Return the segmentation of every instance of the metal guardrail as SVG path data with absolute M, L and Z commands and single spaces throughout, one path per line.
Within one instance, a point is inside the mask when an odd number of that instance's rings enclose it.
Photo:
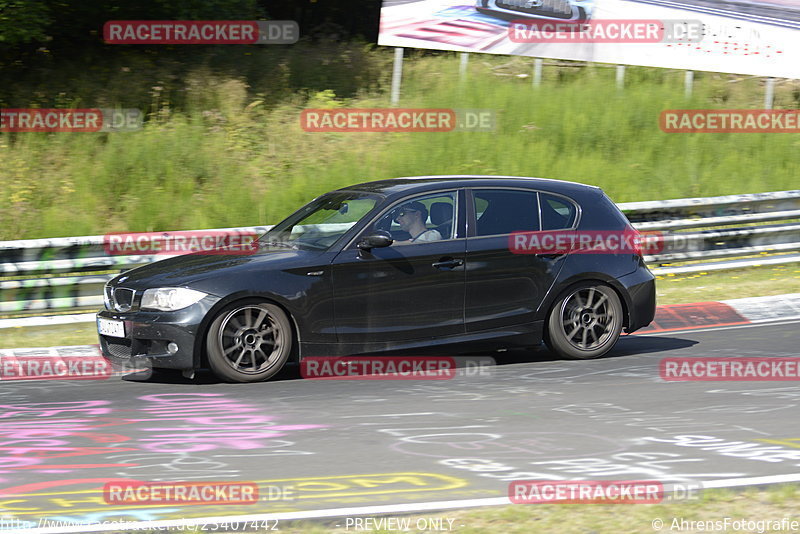
M 800 254 L 790 254 L 800 251 L 800 190 L 753 194 L 627 203 L 618 205 L 638 231 L 663 233 L 663 248 L 656 254 L 644 256 L 656 275 L 692 273 L 736 269 L 775 264 L 800 262 Z
M 723 196 L 625 203 L 617 205 L 639 230 L 657 230 L 695 228 L 703 226 L 719 226 L 740 223 L 800 218 L 800 190 L 785 191 Z
M 786 263 L 800 262 L 800 236 L 800 190 L 767 193 L 618 204 L 637 230 L 663 233 L 662 249 L 656 254 L 644 256 L 656 275 L 714 271 Z M 0 242 L 0 313 L 12 314 L 64 309 L 97 309 L 103 306 L 102 286 L 121 271 L 168 257 L 164 255 L 109 256 L 104 247 L 104 235 Z M 255 226 L 214 230 L 220 231 L 262 234 L 272 226 Z
M 109 256 L 104 245 L 106 236 L 89 236 L 11 241 L 0 242 L 0 314 L 19 313 L 43 310 L 72 309 L 98 309 L 103 306 L 102 289 L 106 282 L 124 270 L 171 257 L 166 254 Z M 250 227 L 204 230 L 208 232 L 226 232 L 246 234 L 263 234 L 273 226 L 254 226 Z

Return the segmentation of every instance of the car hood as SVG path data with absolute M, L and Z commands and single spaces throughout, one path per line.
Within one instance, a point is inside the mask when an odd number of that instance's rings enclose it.
M 289 269 L 304 265 L 310 265 L 323 253 L 319 251 L 278 249 L 263 250 L 251 255 L 228 255 L 191 254 L 163 259 L 125 272 L 112 279 L 110 285 L 116 287 L 120 286 L 138 290 L 159 287 L 201 287 L 207 292 L 212 292 L 215 284 L 207 282 L 223 274 L 228 278 L 239 273 L 256 269 L 261 272 Z

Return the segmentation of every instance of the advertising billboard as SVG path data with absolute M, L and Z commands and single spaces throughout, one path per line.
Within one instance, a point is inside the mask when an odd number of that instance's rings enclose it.
M 410 0 L 384 0 L 381 12 L 381 25 L 378 43 L 382 45 L 525 56 L 732 73 L 800 79 L 800 0 Z

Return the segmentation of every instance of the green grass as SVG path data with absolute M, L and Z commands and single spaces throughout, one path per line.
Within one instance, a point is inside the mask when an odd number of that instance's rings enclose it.
M 365 86 L 350 99 L 337 98 L 332 92 L 285 91 L 264 96 L 240 77 L 207 69 L 170 82 L 171 93 L 189 91 L 177 107 L 156 91 L 144 129 L 137 132 L 108 134 L 60 133 L 0 134 L 0 240 L 98 234 L 116 231 L 174 230 L 274 223 L 321 192 L 361 181 L 419 174 L 505 174 L 573 180 L 602 186 L 616 202 L 780 190 L 796 187 L 798 137 L 786 134 L 663 134 L 658 127 L 659 112 L 667 108 L 758 107 L 764 96 L 757 80 L 709 74 L 698 74 L 692 99 L 683 98 L 682 72 L 647 68 L 629 68 L 626 89 L 616 90 L 613 69 L 597 66 L 582 67 L 546 66 L 543 86 L 535 89 L 523 75 L 530 72 L 531 61 L 473 54 L 467 80 L 459 85 L 455 55 L 413 54 L 406 62 L 401 105 L 405 107 L 478 108 L 496 111 L 497 132 L 399 133 L 309 133 L 301 130 L 298 116 L 304 107 L 387 107 L 386 76 L 372 75 L 362 81 Z M 358 57 L 366 65 L 385 65 L 386 50 L 380 49 Z M 795 106 L 793 87 L 779 86 L 778 105 Z M 108 86 L 118 88 L 130 73 L 111 75 Z M 295 69 L 324 69 L 295 58 Z M 253 67 L 241 58 L 244 71 Z
M 94 322 L 63 325 L 57 325 L 37 327 L 14 327 L 0 329 L 0 349 L 21 348 L 98 344 L 97 328 Z
M 749 488 L 739 490 L 703 490 L 696 499 L 655 504 L 529 504 L 442 511 L 410 515 L 353 516 L 331 519 L 292 521 L 271 521 L 270 526 L 281 532 L 292 534 L 312 534 L 366 532 L 381 534 L 401 532 L 450 532 L 458 534 L 522 534 L 555 532 L 565 534 L 598 534 L 695 532 L 796 532 L 798 528 L 797 501 L 800 497 L 800 490 L 795 484 L 784 484 L 763 489 Z M 393 530 L 357 527 L 346 520 L 358 518 L 375 520 L 381 519 L 410 520 L 409 530 L 398 530 L 395 522 Z M 219 526 L 191 527 L 180 528 L 188 532 L 198 532 L 218 529 L 219 532 L 264 532 L 263 524 L 258 531 L 252 525 L 229 523 L 226 529 L 223 520 Z M 771 528 L 780 525 L 785 518 L 787 529 Z M 689 522 L 695 522 L 695 528 L 689 528 Z M 730 524 L 722 528 L 727 517 Z M 707 522 L 705 526 L 697 522 Z
M 746 269 L 681 275 L 658 276 L 656 283 L 658 305 L 690 303 L 724 300 L 749 297 L 778 295 L 792 293 L 800 293 L 800 263 Z
M 650 505 L 646 504 L 625 505 L 585 504 L 514 505 L 504 507 L 482 508 L 403 516 L 411 519 L 412 532 L 418 519 L 442 518 L 446 528 L 449 520 L 453 520 L 451 532 L 462 534 L 519 534 L 556 532 L 566 534 L 578 533 L 587 534 L 654 533 L 653 525 L 657 518 L 664 523 L 660 532 L 692 532 L 711 531 L 707 529 L 671 528 L 674 520 L 699 521 L 723 521 L 728 516 L 732 522 L 742 519 L 746 521 L 781 521 L 785 516 L 789 521 L 798 520 L 796 503 L 800 493 L 796 485 L 781 485 L 764 490 L 750 489 L 740 492 L 725 490 L 710 490 L 702 492 L 699 500 Z M 317 522 L 281 522 L 279 526 L 282 532 L 294 534 L 313 534 L 354 532 L 353 526 L 346 530 L 344 519 Z M 761 530 L 737 529 L 728 526 L 728 532 L 758 532 Z M 788 530 L 763 530 L 763 532 L 792 532 L 791 525 Z M 363 530 L 367 532 L 389 532 L 385 530 Z M 754 529 L 760 528 L 756 522 Z

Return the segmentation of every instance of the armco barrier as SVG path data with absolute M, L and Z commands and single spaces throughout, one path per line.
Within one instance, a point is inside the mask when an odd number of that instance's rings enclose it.
M 756 194 L 627 203 L 618 205 L 636 228 L 642 231 L 659 231 L 666 235 L 663 252 L 645 258 L 654 273 L 660 275 L 722 270 L 785 263 L 800 262 L 800 190 Z M 104 236 L 77 237 L 0 242 L 0 314 L 21 314 L 47 310 L 65 309 L 92 310 L 103 307 L 102 286 L 120 271 L 169 257 L 164 255 L 108 256 L 103 247 Z M 272 226 L 255 226 L 220 230 L 262 234 Z
M 800 190 L 792 190 L 754 194 L 627 203 L 618 205 L 636 228 L 644 232 L 660 232 L 665 235 L 663 251 L 658 254 L 644 257 L 656 275 L 726 270 L 772 264 L 800 262 L 800 197 Z
M 104 246 L 104 236 L 93 236 L 24 240 L 0 242 L 0 314 L 22 313 L 41 310 L 64 309 L 98 309 L 103 306 L 102 289 L 103 285 L 121 271 L 170 257 L 169 255 L 142 255 L 108 256 Z M 246 234 L 263 234 L 272 226 L 254 226 L 231 229 L 218 229 L 209 231 L 228 231 Z
M 640 230 L 669 230 L 782 220 L 800 218 L 800 190 L 792 190 L 753 194 L 638 202 L 619 204 L 619 208 L 627 215 L 629 220 Z

